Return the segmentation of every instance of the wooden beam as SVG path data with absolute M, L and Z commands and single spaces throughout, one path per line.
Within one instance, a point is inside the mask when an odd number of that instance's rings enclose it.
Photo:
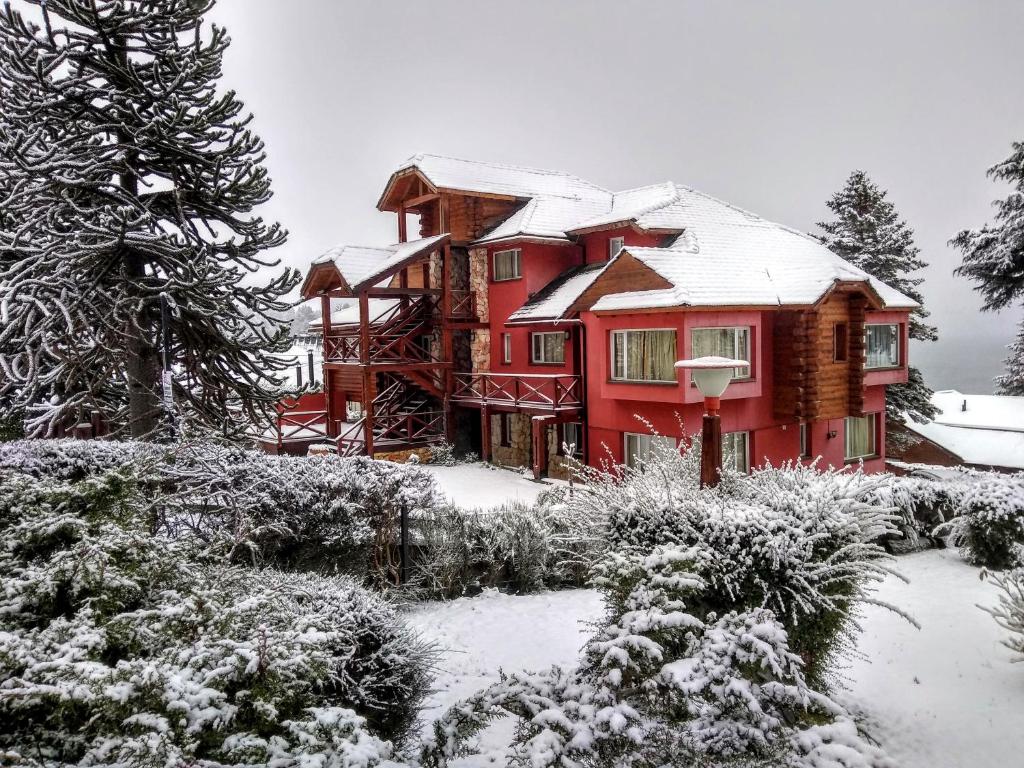
M 424 204 L 439 199 L 439 193 L 427 193 L 405 200 L 403 203 L 404 208 L 409 209 L 416 208 Z
M 399 297 L 405 295 L 426 295 L 441 296 L 441 289 L 424 289 L 413 287 L 408 287 L 404 288 L 398 287 L 383 287 L 377 288 L 367 289 L 366 293 L 371 297 Z
M 407 242 L 407 229 L 406 210 L 404 204 L 400 204 L 398 210 L 398 215 L 399 219 L 398 222 L 399 242 L 403 243 Z
M 487 405 L 481 407 L 481 457 L 484 462 L 489 462 L 491 458 L 491 412 Z

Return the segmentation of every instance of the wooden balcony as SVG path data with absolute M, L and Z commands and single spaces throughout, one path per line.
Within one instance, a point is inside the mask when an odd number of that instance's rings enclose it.
M 568 374 L 545 375 L 541 374 L 461 373 L 455 373 L 454 377 L 454 390 L 451 397 L 452 402 L 461 406 L 493 408 L 497 410 L 511 410 L 548 412 L 577 410 L 583 406 L 581 376 Z

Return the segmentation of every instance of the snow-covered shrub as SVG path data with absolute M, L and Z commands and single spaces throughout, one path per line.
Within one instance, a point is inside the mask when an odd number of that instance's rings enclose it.
M 544 587 L 581 586 L 603 542 L 603 531 L 587 527 L 566 514 L 564 506 L 549 497 L 532 506 L 515 501 L 492 510 L 466 510 L 450 506 L 417 516 L 415 523 L 416 540 L 419 545 L 412 574 L 412 585 L 427 595 L 437 597 L 453 597 L 488 586 L 505 586 L 521 593 L 535 591 Z
M 167 450 L 165 446 L 152 443 L 128 441 L 82 440 L 65 438 L 44 440 L 30 439 L 0 443 L 0 468 L 13 470 L 36 477 L 47 477 L 71 480 L 81 479 L 87 476 L 125 467 L 142 460 L 156 460 Z
M 372 577 L 381 582 L 394 581 L 398 569 L 395 552 L 399 519 L 404 509 L 409 515 L 438 507 L 442 500 L 432 476 L 413 465 L 404 465 L 361 457 L 343 459 L 336 456 L 280 457 L 207 443 L 183 446 L 160 466 L 163 482 L 173 492 L 159 503 L 159 520 L 167 530 L 187 528 L 234 561 L 254 561 L 290 568 L 339 570 Z
M 127 474 L 114 471 L 71 482 L 6 472 L 0 476 L 0 752 L 6 761 L 42 766 L 73 765 L 128 766 L 169 765 L 235 766 L 270 765 L 372 766 L 392 756 L 389 739 L 401 740 L 414 722 L 417 704 L 426 690 L 431 653 L 386 602 L 346 579 L 248 569 L 215 562 L 190 539 L 148 534 L 148 500 Z
M 430 460 L 432 464 L 443 466 L 456 466 L 459 462 L 454 444 L 447 441 L 442 441 L 430 447 Z
M 708 583 L 700 576 L 702 551 L 673 544 L 645 553 L 611 551 L 596 569 L 596 582 L 609 594 L 610 619 L 586 645 L 582 665 L 573 671 L 557 667 L 542 673 L 514 673 L 456 705 L 435 723 L 431 739 L 423 746 L 423 763 L 440 767 L 473 752 L 472 736 L 494 718 L 511 715 L 519 718 L 513 760 L 537 768 L 592 765 L 638 766 L 677 765 L 782 765 L 824 768 L 889 768 L 891 760 L 861 737 L 843 707 L 809 687 L 803 676 L 801 658 L 789 649 L 787 632 L 768 608 L 714 614 L 693 608 L 707 602 Z
M 617 475 L 591 473 L 566 504 L 568 514 L 606 513 L 610 549 L 648 551 L 656 546 L 677 545 L 696 551 L 698 572 L 709 587 L 700 596 L 702 610 L 722 615 L 767 607 L 788 630 L 789 646 L 807 662 L 806 675 L 816 685 L 825 686 L 834 656 L 848 645 L 855 628 L 855 608 L 859 602 L 869 602 L 872 585 L 887 576 L 892 559 L 876 541 L 895 530 L 893 510 L 866 502 L 871 489 L 881 482 L 859 472 L 820 471 L 802 466 L 769 467 L 744 475 L 728 471 L 717 489 L 699 489 L 699 448 L 676 450 L 659 450 L 639 469 L 624 469 Z
M 1015 661 L 1024 662 L 1024 566 L 1007 572 L 991 574 L 991 577 L 1001 592 L 997 606 L 985 609 L 996 621 L 999 625 L 1011 634 L 1002 642 L 1016 654 Z
M 968 562 L 994 569 L 1005 569 L 1024 564 L 1022 553 L 1024 546 L 1024 473 L 1006 474 L 991 472 L 963 471 L 961 479 L 946 482 L 949 505 L 955 517 L 937 527 L 936 532 L 943 535 L 948 534 Z

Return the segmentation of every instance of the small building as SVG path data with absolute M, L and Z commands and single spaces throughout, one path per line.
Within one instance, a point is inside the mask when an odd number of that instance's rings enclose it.
M 908 464 L 926 464 L 942 466 L 966 466 L 977 469 L 1009 472 L 1024 471 L 1024 397 L 987 395 L 968 395 L 952 389 L 933 392 L 932 404 L 940 411 L 933 421 L 920 425 L 907 418 L 904 428 L 912 439 L 892 457 Z
M 677 360 L 713 354 L 746 360 L 722 399 L 722 429 L 738 468 L 821 456 L 827 466 L 863 461 L 870 472 L 884 469 L 885 385 L 907 381 L 908 319 L 915 302 L 837 256 L 814 238 L 672 181 L 615 193 L 569 173 L 417 154 L 390 174 L 376 208 L 396 215 L 398 243 L 384 247 L 338 246 L 312 263 L 301 291 L 303 298 L 321 300 L 325 396 L 320 429 L 342 454 L 387 455 L 457 438 L 488 461 L 532 467 L 536 476 L 564 474 L 565 454 L 591 465 L 634 462 L 659 441 L 677 443 L 700 431 L 703 402 L 688 374 L 672 367 Z M 355 301 L 344 317 L 330 311 L 332 300 Z M 279 441 L 278 450 L 303 450 Z

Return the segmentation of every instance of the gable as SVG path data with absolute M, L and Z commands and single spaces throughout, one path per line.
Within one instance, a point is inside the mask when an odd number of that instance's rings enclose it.
M 671 289 L 673 287 L 671 283 L 627 252 L 623 252 L 610 263 L 569 309 L 570 313 L 589 310 L 601 297 L 612 294 Z

